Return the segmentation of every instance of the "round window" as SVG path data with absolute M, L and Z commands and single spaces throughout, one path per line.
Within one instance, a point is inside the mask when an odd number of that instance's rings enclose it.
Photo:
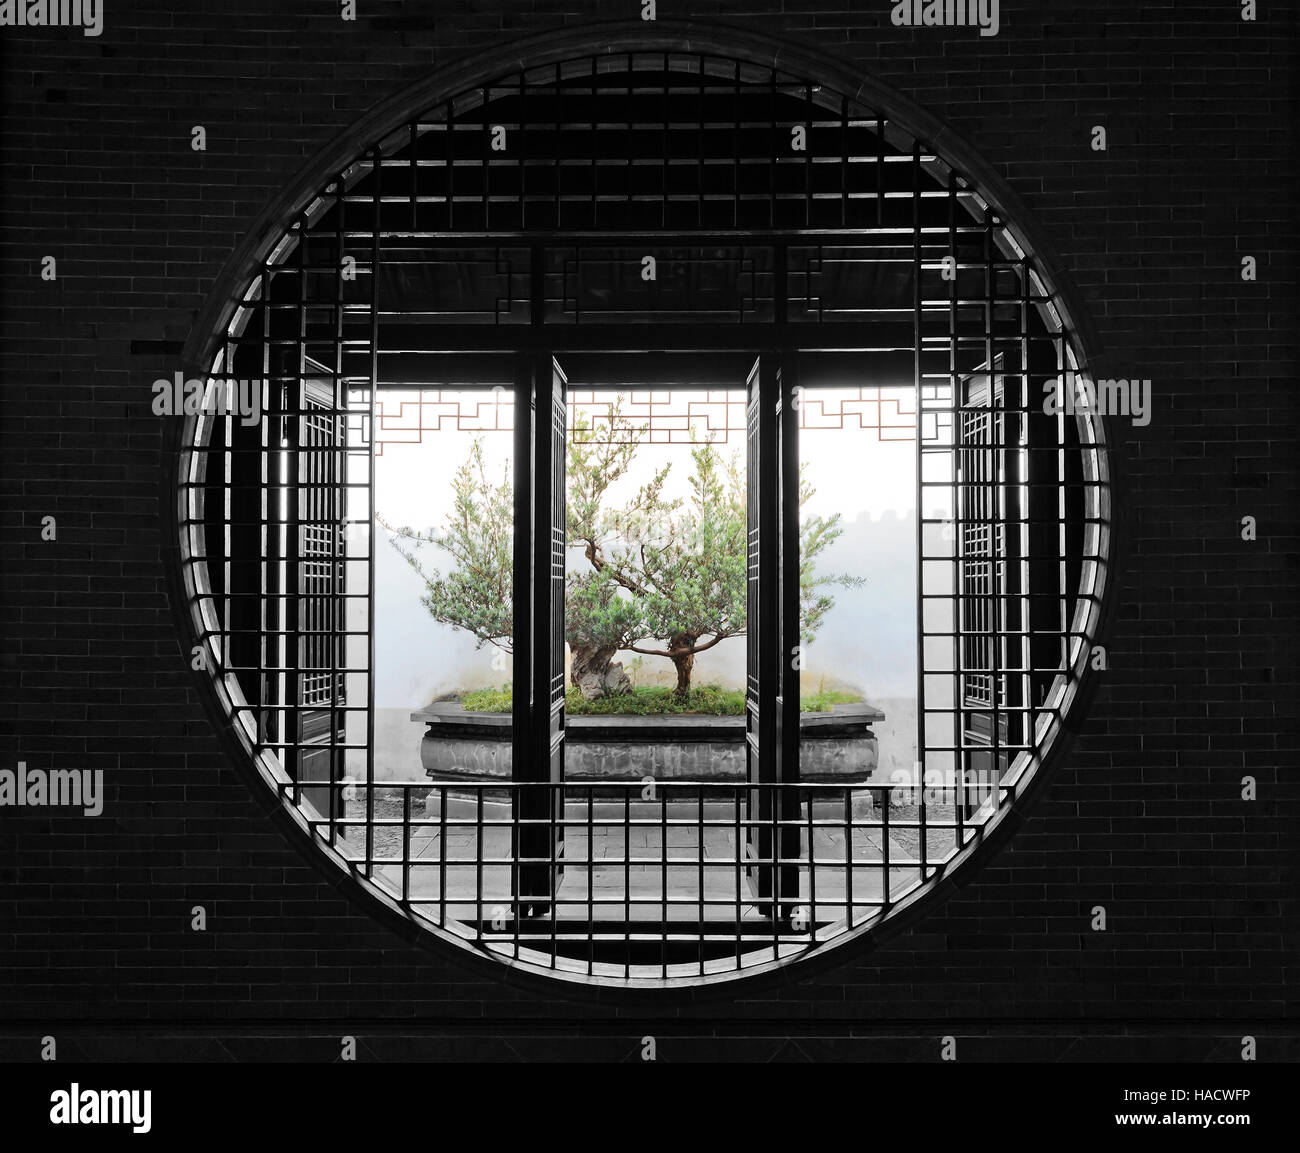
M 924 138 L 924 122 L 897 101 L 701 45 L 686 53 L 639 42 L 588 54 L 551 48 L 533 66 L 460 78 L 373 117 L 368 146 L 338 163 L 253 250 L 215 332 L 201 334 L 207 377 L 177 384 L 188 406 L 178 511 L 187 609 L 228 734 L 317 852 L 372 901 L 458 948 L 557 980 L 661 988 L 725 982 L 806 960 L 884 926 L 969 862 L 1051 755 L 1088 667 L 1108 558 L 1108 487 L 1101 421 L 1074 390 L 1084 366 L 1061 297 L 989 190 Z

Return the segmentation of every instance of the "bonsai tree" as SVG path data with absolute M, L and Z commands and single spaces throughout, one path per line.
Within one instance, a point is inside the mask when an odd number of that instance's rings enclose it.
M 466 461 L 458 469 L 452 483 L 453 504 L 441 528 L 418 531 L 407 526 L 395 527 L 377 515 L 392 544 L 419 575 L 426 587 L 421 602 L 434 620 L 471 633 L 480 648 L 487 643 L 506 653 L 512 652 L 513 610 L 512 606 L 514 505 L 508 461 L 499 484 L 488 477 L 481 438 L 475 438 Z M 590 697 L 630 691 L 630 679 L 612 661 L 616 653 L 645 632 L 639 607 L 593 564 L 593 572 L 569 574 L 566 580 L 565 638 L 572 651 L 570 681 Z M 569 531 L 587 534 L 593 541 L 607 532 L 605 515 L 600 506 L 607 486 L 624 473 L 636 448 L 635 440 L 612 444 L 607 436 L 598 440 L 585 421 L 577 432 L 570 467 Z M 423 547 L 440 548 L 455 565 L 448 572 L 424 565 Z M 619 431 L 634 435 L 638 430 L 616 412 Z
M 662 490 L 669 468 L 657 472 L 622 508 L 610 508 L 607 491 L 629 472 L 646 427 L 623 415 L 620 398 L 612 405 L 607 429 L 597 430 L 585 414 L 578 414 L 571 429 L 567 453 L 566 498 L 566 538 L 570 547 L 580 547 L 591 571 L 569 574 L 566 581 L 566 640 L 571 649 L 570 682 L 589 699 L 631 691 L 630 680 L 613 657 L 647 634 L 643 600 L 650 589 L 631 580 L 624 559 L 628 526 L 643 518 L 661 519 L 677 506 L 664 500 Z
M 630 678 L 614 658 L 617 653 L 630 647 L 633 641 L 645 633 L 644 620 L 639 603 L 635 599 L 622 595 L 620 587 L 606 570 L 569 574 L 566 579 L 565 638 L 571 650 L 570 681 L 588 699 L 629 693 L 632 688 Z
M 681 508 L 646 500 L 636 514 L 619 517 L 617 523 L 627 547 L 618 552 L 611 566 L 615 579 L 642 599 L 648 636 L 664 642 L 660 649 L 636 642 L 626 647 L 641 655 L 665 657 L 674 664 L 678 697 L 688 696 L 696 657 L 727 639 L 744 635 L 747 627 L 747 515 L 745 483 L 735 456 L 723 462 L 711 441 L 691 448 L 694 470 L 690 480 L 690 496 Z M 838 513 L 830 517 L 800 517 L 800 630 L 802 643 L 810 643 L 834 602 L 829 586 L 860 587 L 864 580 L 846 575 L 816 574 L 816 559 L 843 534 Z M 815 494 L 815 490 L 800 476 L 800 510 Z
M 620 650 L 665 658 L 675 666 L 677 695 L 688 696 L 697 655 L 746 632 L 746 493 L 736 456 L 724 461 L 710 440 L 691 447 L 693 467 L 686 499 L 668 499 L 663 492 L 672 464 L 657 470 L 627 501 L 615 508 L 609 500 L 609 488 L 629 474 L 645 429 L 624 416 L 617 402 L 611 412 L 608 432 L 599 432 L 580 415 L 569 438 L 566 486 L 566 532 L 569 545 L 580 549 L 591 570 L 566 575 L 565 639 L 571 650 L 570 680 L 588 699 L 628 692 L 632 685 L 615 657 Z M 480 643 L 512 651 L 512 548 L 514 511 L 508 464 L 499 485 L 488 479 L 480 437 L 453 479 L 453 506 L 441 530 L 394 529 L 379 517 L 393 544 L 425 581 L 424 605 L 435 620 L 470 632 Z M 842 533 L 839 514 L 800 518 L 800 635 L 809 644 L 834 603 L 829 587 L 859 587 L 863 580 L 845 575 L 817 575 L 816 560 Z M 441 548 L 456 564 L 452 570 L 425 569 L 418 551 L 426 544 Z M 800 476 L 800 510 L 815 492 Z
M 504 466 L 501 483 L 493 483 L 487 475 L 481 437 L 474 438 L 467 460 L 458 469 L 452 481 L 453 504 L 441 530 L 417 531 L 408 527 L 393 528 L 377 514 L 376 520 L 390 533 L 389 541 L 423 579 L 426 591 L 420 600 L 434 620 L 466 631 L 475 637 L 479 648 L 488 643 L 508 654 L 513 650 L 513 561 L 512 556 L 514 509 L 509 463 Z M 445 573 L 437 568 L 425 568 L 419 551 L 426 545 L 437 546 L 453 560 L 455 567 Z
M 670 659 L 676 672 L 676 693 L 681 697 L 688 696 L 696 655 L 746 631 L 746 548 L 747 530 L 744 485 L 734 458 L 724 464 L 711 442 L 691 447 L 693 465 L 689 497 L 682 504 L 648 503 L 639 516 L 626 516 L 620 524 L 628 547 L 620 554 L 616 572 L 643 600 L 647 636 L 663 641 L 661 649 L 635 643 L 627 647 L 639 654 Z

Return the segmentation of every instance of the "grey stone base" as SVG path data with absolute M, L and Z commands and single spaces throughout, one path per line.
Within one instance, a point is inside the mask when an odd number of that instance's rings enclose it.
M 566 725 L 565 778 L 573 781 L 634 780 L 649 776 L 659 780 L 744 781 L 746 773 L 744 717 L 588 717 L 572 717 Z M 501 714 L 465 713 L 458 706 L 438 705 L 412 714 L 412 719 L 428 725 L 421 744 L 421 762 L 431 780 L 508 780 L 511 772 L 511 718 Z M 878 741 L 869 724 L 883 718 L 883 713 L 858 706 L 839 706 L 833 713 L 805 716 L 801 724 L 801 780 L 857 782 L 868 781 L 878 764 Z

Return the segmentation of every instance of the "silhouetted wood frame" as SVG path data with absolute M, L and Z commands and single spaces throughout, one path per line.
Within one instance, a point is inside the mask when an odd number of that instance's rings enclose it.
M 519 787 L 514 793 L 515 891 L 521 917 L 539 917 L 553 912 L 553 901 L 564 870 L 564 793 L 558 787 L 564 780 L 565 720 L 565 528 L 567 415 L 564 373 L 553 357 L 521 356 L 516 395 L 515 517 L 515 637 L 529 637 L 525 652 L 516 646 L 513 702 L 512 777 Z

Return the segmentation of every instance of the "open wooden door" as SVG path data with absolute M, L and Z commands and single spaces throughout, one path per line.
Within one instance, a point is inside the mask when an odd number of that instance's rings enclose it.
M 761 912 L 780 921 L 790 918 L 798 895 L 799 827 L 781 823 L 798 819 L 798 803 L 791 790 L 773 788 L 781 781 L 798 781 L 799 706 L 798 701 L 798 478 L 797 410 L 788 376 L 776 354 L 765 353 L 756 360 L 747 381 L 747 627 L 746 757 L 748 788 L 746 854 L 751 891 Z
M 296 646 L 298 774 L 303 796 L 333 822 L 344 815 L 342 790 L 330 787 L 344 776 L 345 702 L 346 539 L 344 471 L 346 467 L 346 418 L 337 405 L 332 387 L 323 381 L 302 381 L 296 466 L 291 470 L 296 486 L 297 526 L 297 618 L 292 635 Z
M 956 488 L 960 531 L 957 539 L 958 619 L 961 641 L 961 774 L 963 816 L 969 818 L 1008 769 L 1016 751 L 1025 741 L 1030 668 L 1026 566 L 1028 519 L 1023 472 L 1026 417 L 1018 405 L 1007 407 L 1005 357 L 998 355 L 991 368 L 986 363 L 962 381 Z
M 269 474 L 261 480 L 267 511 L 256 511 L 259 522 L 265 515 L 261 580 L 266 605 L 261 626 L 261 700 L 267 708 L 262 724 L 262 740 L 280 747 L 285 769 L 295 783 L 294 803 L 307 802 L 332 823 L 344 814 L 341 790 L 333 787 L 343 776 L 346 713 L 343 638 L 346 602 L 346 529 L 341 478 L 346 464 L 346 421 L 328 382 L 306 378 L 272 386 L 267 426 Z
M 778 641 L 777 666 L 774 672 L 774 723 L 775 775 L 781 786 L 778 803 L 776 894 L 774 916 L 783 922 L 793 918 L 800 899 L 800 848 L 803 824 L 797 786 L 800 779 L 800 670 L 803 662 L 800 611 L 799 460 L 799 409 L 794 356 L 785 354 L 776 365 L 775 478 L 777 493 L 775 525 Z
M 565 554 L 567 405 L 565 376 L 556 360 L 549 356 L 521 358 L 521 375 L 517 383 L 516 422 L 515 639 L 515 689 L 513 759 L 515 818 L 515 891 L 521 917 L 544 915 L 553 904 L 563 872 L 565 713 Z
M 750 887 L 761 908 L 770 908 L 774 885 L 772 858 L 772 790 L 759 787 L 775 782 L 774 692 L 776 583 L 765 567 L 776 554 L 771 548 L 775 529 L 775 504 L 773 486 L 764 481 L 764 468 L 770 469 L 775 451 L 775 407 L 763 401 L 773 395 L 775 383 L 773 358 L 758 357 L 747 378 L 747 516 L 746 639 L 747 652 L 746 715 L 747 829 L 744 850 Z M 763 380 L 764 372 L 770 377 L 765 387 Z

